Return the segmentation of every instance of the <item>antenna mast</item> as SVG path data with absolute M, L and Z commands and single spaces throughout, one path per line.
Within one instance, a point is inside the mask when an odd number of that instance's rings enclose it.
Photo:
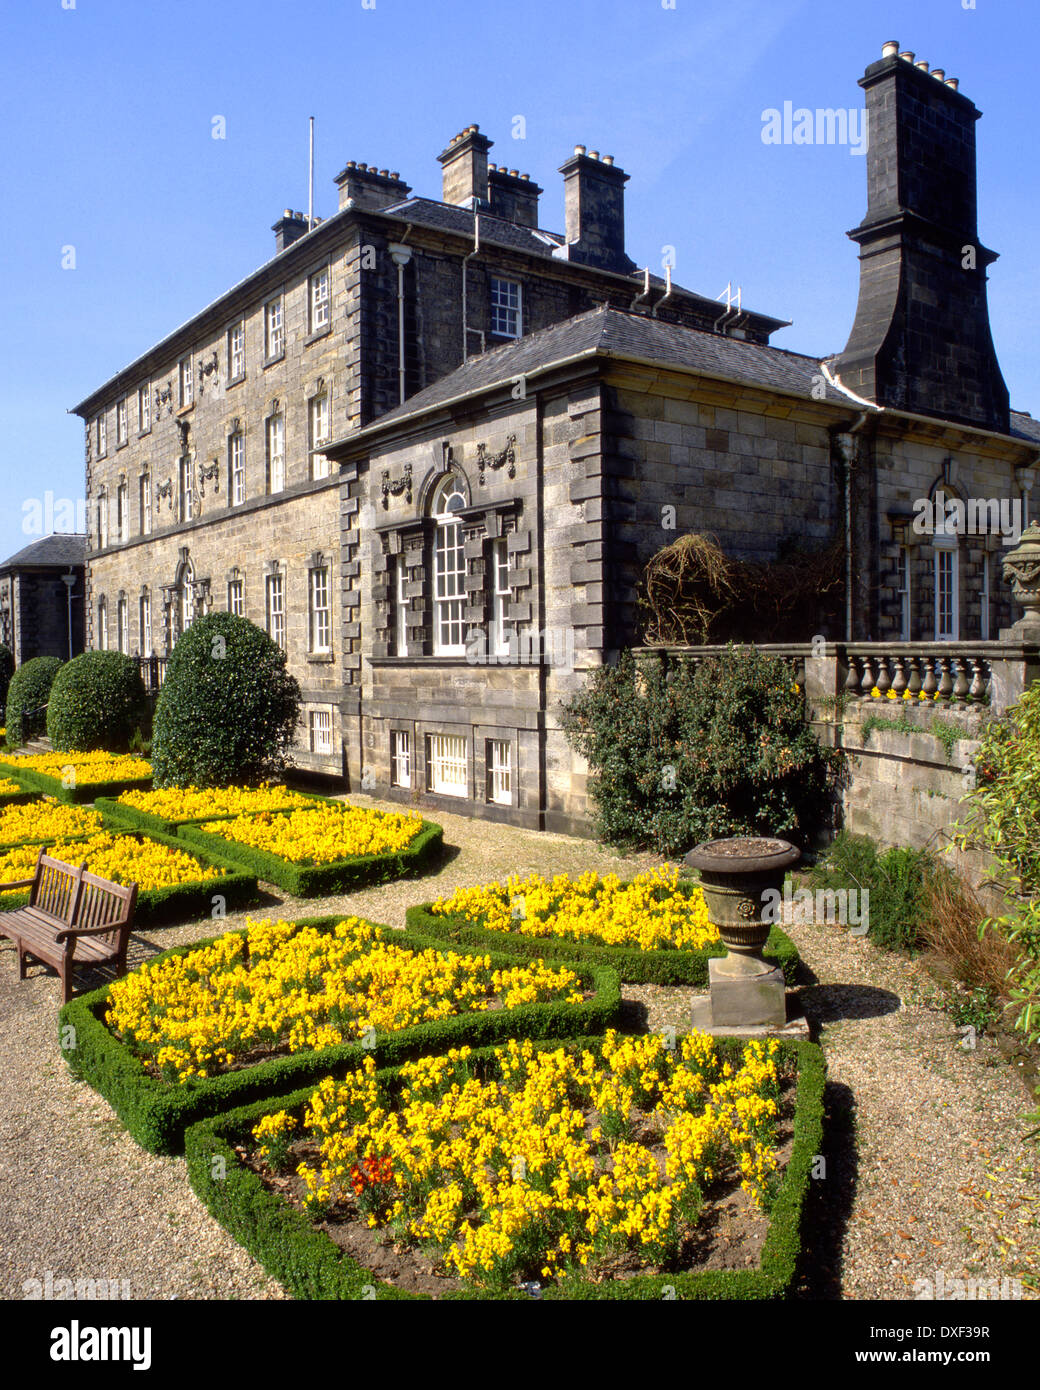
M 309 164 L 309 193 L 307 226 L 308 232 L 313 228 L 314 191 L 314 116 L 309 117 L 310 137 Z

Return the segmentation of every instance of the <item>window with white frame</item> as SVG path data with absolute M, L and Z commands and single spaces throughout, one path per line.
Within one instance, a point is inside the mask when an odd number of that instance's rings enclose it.
M 280 574 L 271 574 L 266 578 L 266 621 L 268 634 L 276 644 L 284 650 L 286 643 L 286 631 L 284 589 L 284 576 Z
M 331 649 L 331 613 L 329 587 L 329 567 L 325 564 L 309 570 L 310 605 L 310 652 L 315 653 L 328 653 Z
M 391 785 L 410 789 L 412 783 L 412 740 L 410 731 L 393 730 L 390 735 L 391 751 Z
M 97 434 L 96 439 L 98 456 L 103 457 L 107 452 L 107 422 L 104 412 L 97 417 Z
M 245 499 L 245 478 L 244 437 L 240 430 L 229 436 L 228 442 L 229 496 L 231 505 L 240 505 Z
M 128 489 L 127 483 L 121 483 L 117 485 L 116 500 L 116 525 L 119 542 L 126 542 L 129 538 Z
M 107 651 L 108 645 L 107 608 L 106 599 L 100 598 L 98 605 L 98 649 Z
M 463 544 L 463 528 L 457 514 L 465 505 L 465 498 L 456 479 L 450 474 L 439 486 L 435 495 L 433 509 L 435 523 L 434 556 L 434 655 L 465 655 L 463 612 L 465 600 L 465 579 L 466 567 Z
M 117 438 L 117 445 L 126 444 L 128 437 L 128 406 L 126 396 L 118 399 L 116 410 Z
M 491 318 L 490 331 L 494 334 L 514 338 L 520 337 L 522 333 L 522 296 L 521 283 L 492 276 L 490 280 L 491 302 Z
M 97 496 L 98 520 L 98 548 L 105 548 L 108 544 L 108 497 L 106 489 L 102 488 Z
M 933 544 L 935 629 L 934 641 L 956 641 L 959 637 L 959 598 L 958 594 L 959 558 L 955 540 L 942 545 L 937 539 Z
M 508 580 L 508 564 L 507 543 L 505 539 L 500 539 L 493 542 L 491 555 L 492 607 L 492 627 L 489 653 L 498 657 L 509 653 L 508 631 L 506 623 L 506 611 L 511 596 Z
M 511 805 L 513 785 L 512 766 L 512 746 L 509 740 L 487 740 L 486 751 L 487 781 L 487 799 L 497 804 Z
M 152 524 L 152 507 L 150 474 L 146 472 L 139 477 L 139 502 L 140 534 L 145 535 L 151 534 Z
M 310 448 L 314 450 L 329 442 L 330 436 L 329 411 L 329 399 L 327 393 L 323 392 L 312 397 L 309 403 L 309 426 Z M 328 477 L 330 473 L 330 462 L 325 454 L 312 453 L 312 478 L 317 479 Z
M 328 268 L 324 268 L 309 278 L 310 333 L 314 333 L 328 327 L 330 322 L 330 284 Z
M 118 600 L 117 609 L 117 639 L 119 652 L 125 655 L 129 655 L 129 626 L 128 601 L 124 598 Z
M 144 592 L 139 599 L 140 653 L 142 657 L 150 657 L 153 653 L 151 627 L 151 608 L 150 595 Z
M 281 296 L 268 302 L 265 306 L 264 314 L 265 354 L 266 359 L 273 359 L 281 356 L 284 350 L 283 302 Z
M 239 616 L 244 616 L 244 582 L 241 578 L 228 581 L 227 590 L 227 609 L 228 613 Z
M 900 641 L 911 641 L 911 548 L 906 545 L 900 545 L 898 555 L 898 586 L 897 591 L 900 602 Z
M 138 411 L 139 433 L 145 433 L 151 430 L 151 415 L 150 386 L 147 384 L 138 389 Z
M 310 752 L 320 754 L 331 754 L 333 750 L 332 735 L 332 711 L 328 708 L 316 708 L 309 711 Z
M 193 493 L 194 475 L 193 462 L 189 455 L 181 459 L 180 472 L 180 516 L 182 521 L 192 520 L 193 516 Z
M 427 736 L 427 779 L 429 791 L 457 797 L 466 797 L 468 793 L 468 775 L 467 742 L 464 736 L 431 734 Z
M 279 414 L 268 417 L 266 424 L 266 457 L 267 489 L 268 493 L 277 493 L 285 488 L 284 417 Z
M 394 558 L 394 654 L 400 658 L 408 655 L 407 617 L 409 610 L 409 601 L 406 593 L 407 575 L 407 566 L 406 557 L 403 552 Z
M 179 365 L 179 403 L 182 408 L 193 404 L 194 394 L 193 362 L 190 355 L 180 360 Z
M 233 382 L 242 378 L 245 373 L 245 330 L 244 321 L 241 321 L 228 330 L 227 360 L 227 369 L 228 381 Z

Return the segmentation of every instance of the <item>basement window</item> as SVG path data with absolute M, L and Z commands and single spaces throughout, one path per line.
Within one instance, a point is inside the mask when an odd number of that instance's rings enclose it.
M 431 792 L 463 798 L 467 796 L 468 780 L 467 751 L 466 739 L 460 735 L 426 735 L 427 787 Z

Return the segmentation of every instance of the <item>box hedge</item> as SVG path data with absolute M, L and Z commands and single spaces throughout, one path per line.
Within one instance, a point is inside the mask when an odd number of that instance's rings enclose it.
M 107 986 L 63 1005 L 60 1018 L 62 1041 L 63 1051 L 71 1071 L 86 1080 L 107 1100 L 137 1143 L 155 1153 L 179 1153 L 188 1125 L 243 1104 L 270 1099 L 304 1086 L 313 1088 L 324 1075 L 347 1070 L 369 1054 L 361 1043 L 344 1043 L 318 1051 L 302 1051 L 214 1077 L 174 1085 L 150 1076 L 141 1060 L 109 1030 L 104 1021 L 109 991 Z M 487 1046 L 511 1037 L 540 1039 L 600 1032 L 613 1022 L 620 1007 L 620 985 L 616 972 L 606 967 L 574 964 L 573 968 L 594 995 L 584 1003 L 545 1002 L 492 1011 L 466 1013 L 378 1035 L 372 1054 L 384 1065 L 394 1065 L 415 1057 L 462 1045 Z M 392 942 L 409 947 L 485 955 L 406 932 L 392 932 Z M 344 916 L 301 919 L 296 925 L 332 930 Z M 216 940 L 212 937 L 162 953 L 150 962 L 184 954 Z M 490 957 L 494 968 L 511 968 L 517 964 L 515 957 L 497 954 Z
M 51 686 L 62 663 L 57 656 L 41 656 L 30 659 L 17 668 L 11 677 L 7 692 L 5 718 L 7 746 L 18 747 L 46 731 L 46 710 Z
M 178 838 L 239 864 L 262 880 L 276 885 L 295 896 L 306 898 L 326 896 L 351 890 L 366 885 L 391 881 L 421 872 L 424 866 L 437 857 L 442 847 L 443 831 L 439 825 L 424 820 L 416 837 L 405 849 L 375 855 L 347 857 L 329 863 L 314 865 L 294 863 L 273 853 L 229 840 L 190 824 L 179 826 Z
M 408 908 L 405 922 L 409 929 L 440 940 L 455 941 L 474 948 L 503 951 L 527 958 L 566 959 L 612 965 L 624 982 L 703 986 L 708 984 L 708 961 L 726 955 L 726 948 L 721 942 L 701 949 L 662 947 L 646 950 L 635 947 L 606 946 L 564 937 L 541 937 L 488 929 L 459 914 L 444 915 L 432 912 L 432 903 L 424 903 Z M 793 984 L 799 976 L 800 960 L 795 943 L 775 924 L 771 929 L 764 951 L 765 959 L 782 968 L 786 982 Z M 689 893 L 698 886 L 695 882 L 680 883 L 680 888 Z
M 152 785 L 151 776 L 146 777 L 82 783 L 69 787 L 64 786 L 61 778 L 15 763 L 0 761 L 0 775 L 13 777 L 26 787 L 51 796 L 66 804 L 89 803 L 100 797 L 107 798 L 116 797 L 122 792 L 131 788 L 150 789 Z M 69 754 L 69 764 L 74 764 L 75 754 Z
M 103 796 L 94 798 L 94 806 L 112 825 L 118 825 L 151 834 L 176 834 L 181 826 L 199 826 L 207 822 L 234 819 L 237 813 L 210 814 L 204 816 L 179 819 L 163 817 L 120 802 L 117 798 Z M 309 792 L 293 792 L 316 802 L 330 802 L 336 799 Z M 222 845 L 229 843 L 216 836 Z
M 407 1292 L 383 1281 L 341 1249 L 302 1212 L 265 1186 L 259 1175 L 242 1163 L 234 1145 L 253 1145 L 251 1130 L 263 1115 L 282 1109 L 296 1111 L 306 1105 L 314 1088 L 310 1086 L 278 1100 L 255 1103 L 191 1126 L 184 1137 L 188 1174 L 193 1189 L 214 1217 L 296 1300 L 429 1300 L 429 1296 Z M 599 1282 L 569 1277 L 565 1286 L 549 1287 L 542 1297 L 554 1300 L 759 1300 L 784 1298 L 793 1284 L 802 1241 L 802 1213 L 814 1160 L 821 1148 L 825 1067 L 822 1051 L 812 1043 L 788 1040 L 781 1043 L 782 1054 L 794 1060 L 797 1070 L 792 1151 L 769 1213 L 769 1227 L 757 1268 L 643 1274 Z M 476 1291 L 444 1293 L 444 1299 L 527 1300 L 522 1291 L 491 1295 Z M 568 1040 L 592 1047 L 603 1040 L 588 1038 L 545 1041 L 544 1047 L 555 1047 Z M 744 1045 L 728 1039 L 719 1045 L 735 1054 Z M 381 1075 L 388 1077 L 395 1069 L 386 1067 Z
M 211 920 L 216 898 L 221 899 L 221 914 L 246 907 L 260 901 L 256 876 L 245 872 L 237 865 L 205 850 L 189 849 L 174 837 L 157 834 L 146 836 L 135 834 L 137 841 L 151 839 L 180 852 L 189 852 L 204 863 L 227 871 L 223 878 L 190 881 L 165 887 L 139 890 L 135 909 L 134 928 L 185 922 L 198 918 Z M 29 891 L 25 890 L 5 895 L 0 906 L 0 910 L 10 910 L 28 903 Z M 46 841 L 27 841 L 48 852 L 56 843 L 54 839 Z M 83 835 L 64 839 L 63 843 L 73 847 L 90 837 Z M 121 827 L 113 827 L 113 833 L 134 834 Z

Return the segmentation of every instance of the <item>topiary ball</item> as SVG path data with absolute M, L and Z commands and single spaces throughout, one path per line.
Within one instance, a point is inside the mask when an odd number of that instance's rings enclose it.
M 18 746 L 44 733 L 46 728 L 46 709 L 52 684 L 62 663 L 58 657 L 43 656 L 29 660 L 15 670 L 8 689 L 5 722 L 8 745 Z
M 264 631 L 245 618 L 226 613 L 214 613 L 198 620 L 181 635 L 170 657 L 154 715 L 151 757 L 154 786 L 222 786 L 253 783 L 279 775 L 290 761 L 289 752 L 298 728 L 301 694 L 299 684 L 287 671 L 285 653 Z
M 47 712 L 47 732 L 56 750 L 89 750 L 126 751 L 133 734 L 146 716 L 147 698 L 138 663 L 131 657 L 115 651 L 90 650 L 83 653 L 64 665 L 54 679 Z

